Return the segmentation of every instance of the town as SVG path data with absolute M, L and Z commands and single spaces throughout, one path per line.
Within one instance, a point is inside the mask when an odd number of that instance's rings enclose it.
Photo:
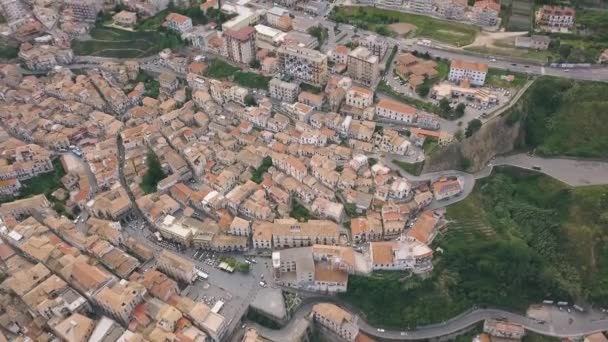
M 472 323 L 427 332 L 410 327 L 393 332 L 369 325 L 338 300 L 349 288 L 349 277 L 393 273 L 424 279 L 434 276 L 434 260 L 445 252 L 432 243 L 449 225 L 446 208 L 468 197 L 480 175 L 456 170 L 421 173 L 425 161 L 433 151 L 472 137 L 486 125 L 496 122 L 531 86 L 536 75 L 552 74 L 588 80 L 604 77 L 603 66 L 594 71 L 513 63 L 498 56 L 472 56 L 437 50 L 438 41 L 367 31 L 337 19 L 338 9 L 375 6 L 494 32 L 501 26 L 501 4 L 493 1 L 359 1 L 352 3 L 283 0 L 276 4 L 267 1 L 105 0 L 0 0 L 6 48 L 14 45 L 16 56 L 0 66 L 0 327 L 0 341 L 312 341 L 317 328 L 335 340 L 356 341 L 430 339 L 466 332 Z M 574 7 L 540 6 L 534 16 L 538 30 L 530 36 L 517 36 L 515 46 L 528 50 L 547 51 L 552 40 L 542 33 L 574 30 Z M 546 327 L 546 319 L 512 317 L 489 309 L 476 320 L 484 325 L 473 341 L 522 340 L 530 326 Z M 603 328 L 575 335 L 591 342 L 604 342 Z M 271 330 L 261 322 L 289 324 L 289 330 Z M 560 301 L 556 308 L 584 312 L 582 307 Z

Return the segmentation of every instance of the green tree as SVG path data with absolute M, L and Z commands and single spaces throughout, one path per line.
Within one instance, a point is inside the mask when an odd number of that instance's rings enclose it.
M 481 128 L 482 124 L 482 122 L 478 119 L 473 119 L 468 123 L 465 133 L 466 138 L 471 136 Z
M 157 183 L 165 177 L 162 167 L 158 158 L 154 152 L 151 149 L 147 154 L 147 158 L 146 163 L 148 169 L 144 175 L 140 184 L 142 190 L 146 193 L 151 193 L 156 191 Z
M 257 103 L 253 96 L 249 94 L 245 96 L 244 103 L 247 106 L 256 106 L 257 104 Z
M 261 66 L 260 62 L 258 61 L 260 60 L 254 59 L 249 63 L 249 66 L 254 69 L 259 69 Z
M 416 86 L 416 91 L 418 95 L 422 97 L 426 97 L 429 94 L 430 90 L 430 85 L 426 82 L 424 82 L 417 87 Z
M 461 118 L 465 113 L 465 109 L 466 107 L 464 103 L 459 103 L 456 107 L 454 111 L 454 117 L 457 118 Z
M 450 105 L 450 101 L 446 98 L 444 97 L 439 101 L 439 105 L 442 116 L 443 117 L 449 117 L 452 111 L 452 109 Z

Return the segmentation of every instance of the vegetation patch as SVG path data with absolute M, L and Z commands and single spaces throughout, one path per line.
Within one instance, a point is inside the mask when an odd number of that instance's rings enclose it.
M 230 64 L 220 59 L 214 59 L 209 65 L 207 71 L 207 76 L 212 78 L 219 79 L 226 79 L 234 75 L 237 71 L 241 71 L 241 69 Z
M 329 17 L 336 22 L 351 24 L 363 29 L 375 31 L 380 34 L 388 36 L 394 33 L 386 26 L 395 23 L 410 23 L 416 27 L 415 34 L 417 36 L 424 37 L 459 46 L 470 44 L 474 41 L 476 34 L 480 31 L 476 26 L 446 21 L 424 16 L 370 7 L 335 7 Z
M 141 189 L 147 194 L 152 193 L 156 191 L 158 182 L 162 180 L 165 176 L 160 163 L 157 156 L 153 151 L 149 151 L 147 155 L 146 163 L 148 168 L 140 184 Z
M 521 88 L 527 82 L 528 78 L 527 74 L 491 68 L 490 68 L 486 76 L 486 85 L 489 86 L 504 88 Z M 504 77 L 511 75 L 514 77 L 512 81 L 507 81 Z
M 452 317 L 475 305 L 482 306 L 487 305 L 505 307 L 522 313 L 531 304 L 547 299 L 572 301 L 582 299 L 598 305 L 608 305 L 608 247 L 603 242 L 608 236 L 608 186 L 573 188 L 544 175 L 513 168 L 498 168 L 493 175 L 478 182 L 472 194 L 464 200 L 447 208 L 448 227 L 436 237 L 433 248 L 440 247 L 443 252 L 435 252 L 433 273 L 425 279 L 403 273 L 374 272 L 371 277 L 353 276 L 349 279 L 349 290 L 342 297 L 365 312 L 370 323 L 398 327 L 436 323 Z
M 509 115 L 509 122 L 515 122 L 523 120 L 525 128 L 525 143 L 526 147 L 535 149 L 537 154 L 548 156 L 564 155 L 578 157 L 607 158 L 608 153 L 608 98 L 604 95 L 608 93 L 608 84 L 599 82 L 577 81 L 547 77 L 541 77 L 529 88 L 516 105 L 503 115 Z
M 413 175 L 417 176 L 421 174 L 424 164 L 424 161 L 416 163 L 409 163 L 397 160 L 393 160 L 393 164 L 394 163 L 398 166 L 404 171 L 412 175 Z
M 299 221 L 304 222 L 314 218 L 311 212 L 305 207 L 295 200 L 292 200 L 292 202 L 290 216 L 298 220 Z
M 259 184 L 263 181 L 263 176 L 273 164 L 272 157 L 268 156 L 263 159 L 261 166 L 254 170 L 251 177 L 251 180 L 256 183 Z
M 380 81 L 376 90 L 380 93 L 383 93 L 391 97 L 400 102 L 408 104 L 422 110 L 432 113 L 439 114 L 441 109 L 437 106 L 429 102 L 415 98 L 406 96 L 396 92 L 384 81 Z
M 269 84 L 271 77 L 264 76 L 257 73 L 238 71 L 234 72 L 234 81 L 238 84 L 244 87 L 251 88 L 263 89 L 268 90 Z

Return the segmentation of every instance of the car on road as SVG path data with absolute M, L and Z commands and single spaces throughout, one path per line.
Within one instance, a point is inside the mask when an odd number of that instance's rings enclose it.
M 406 336 L 407 334 L 407 332 L 401 332 L 400 335 L 402 336 Z
M 380 328 L 378 328 L 377 331 L 381 333 L 384 333 L 386 331 L 384 329 Z
M 541 167 L 536 165 L 531 167 L 533 168 L 531 169 L 537 170 L 541 170 Z

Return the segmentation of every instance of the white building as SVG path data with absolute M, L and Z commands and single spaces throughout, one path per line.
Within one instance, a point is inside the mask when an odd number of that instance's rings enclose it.
M 375 113 L 376 117 L 383 118 L 403 122 L 409 124 L 413 123 L 416 117 L 416 109 L 409 105 L 385 99 L 381 99 L 376 106 Z
M 356 86 L 354 86 L 348 90 L 346 96 L 346 105 L 362 109 L 373 105 L 374 93 L 370 89 Z
M 193 28 L 192 20 L 188 17 L 177 13 L 171 13 L 165 18 L 165 23 L 166 27 L 181 34 L 188 32 Z
M 467 78 L 472 85 L 481 86 L 485 83 L 485 79 L 488 71 L 488 64 L 470 62 L 462 60 L 452 60 L 450 67 L 450 71 L 448 77 L 449 80 L 453 82 L 459 82 Z
M 400 239 L 389 241 L 370 242 L 369 253 L 369 258 L 372 270 L 384 270 L 397 271 L 410 270 L 415 273 L 424 273 L 429 272 L 433 269 L 432 260 L 433 251 L 425 244 L 412 237 L 400 237 Z
M 313 305 L 312 312 L 314 321 L 331 330 L 347 341 L 354 341 L 359 332 L 359 328 L 357 324 L 357 317 L 343 309 L 331 303 L 321 303 Z

